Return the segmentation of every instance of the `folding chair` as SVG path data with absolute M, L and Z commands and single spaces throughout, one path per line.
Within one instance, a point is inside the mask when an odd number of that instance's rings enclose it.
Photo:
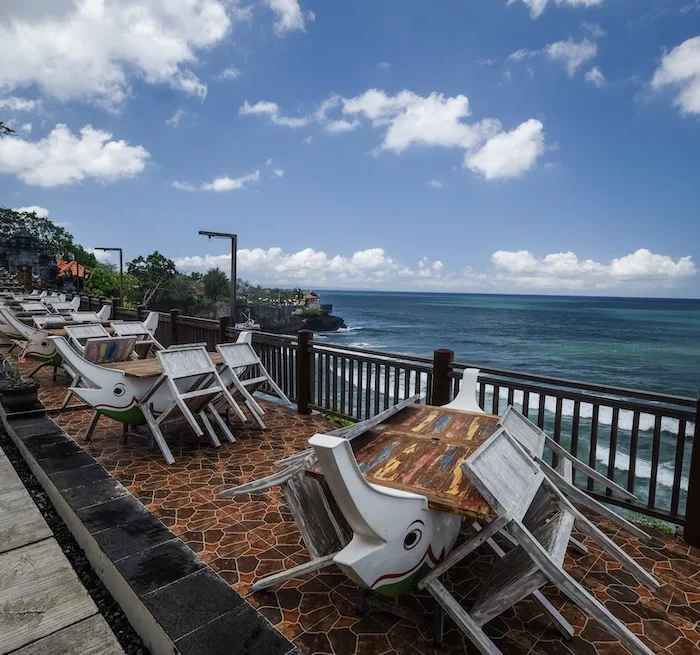
M 477 395 L 478 385 L 477 380 L 480 369 L 472 368 L 468 368 L 463 371 L 462 378 L 457 396 L 449 403 L 443 406 L 447 408 L 479 413 L 484 413 L 484 411 L 479 405 L 477 401 Z
M 90 338 L 85 342 L 84 349 L 81 355 L 86 361 L 100 365 L 126 361 L 130 359 L 137 341 L 136 337 L 109 337 Z M 60 407 L 61 409 L 65 408 L 74 392 L 73 388 L 77 388 L 85 381 L 82 375 L 71 367 L 69 363 L 64 362 L 64 370 L 70 374 L 72 379 L 67 392 Z
M 37 315 L 32 317 L 32 320 L 35 326 L 39 329 L 49 329 L 60 328 L 64 326 L 66 322 L 64 316 L 52 314 L 54 315 Z
M 586 476 L 600 483 L 626 500 L 634 500 L 636 496 L 582 462 L 551 438 L 522 414 L 510 405 L 499 420 L 499 424 L 511 434 L 539 464 L 546 475 L 557 487 L 575 503 L 582 505 L 592 510 L 641 539 L 648 539 L 649 535 L 637 526 L 623 518 L 576 487 L 573 483 L 573 468 L 579 470 Z M 556 469 L 548 465 L 543 459 L 545 446 L 560 459 Z
M 54 313 L 68 316 L 73 312 L 78 311 L 74 304 L 70 302 L 52 301 L 47 301 L 47 304 L 51 309 Z
M 213 404 L 222 396 L 235 410 L 237 406 L 220 377 L 205 347 L 192 347 L 173 350 L 156 351 L 156 355 L 162 367 L 162 374 L 152 387 L 138 403 L 158 445 L 168 464 L 173 464 L 174 458 L 161 432 L 160 425 L 177 407 L 197 436 L 202 437 L 204 433 L 193 415 L 198 414 L 212 442 L 216 447 L 221 445 L 213 429 L 206 412 L 211 414 L 229 441 L 233 443 L 235 439 Z M 162 412 L 156 416 L 148 401 L 157 392 L 164 388 L 169 390 L 172 400 Z
M 110 335 L 104 327 L 100 324 L 88 324 L 84 325 L 66 325 L 64 329 L 69 343 L 78 353 L 83 354 L 85 349 L 85 345 L 88 339 L 103 337 L 109 337 Z
M 419 582 L 418 586 L 429 591 L 481 652 L 487 655 L 500 655 L 500 651 L 481 629 L 483 625 L 548 583 L 553 583 L 574 603 L 587 612 L 635 655 L 654 655 L 646 646 L 600 602 L 563 569 L 563 563 L 568 542 L 574 524 L 619 561 L 640 581 L 653 588 L 658 588 L 658 582 L 636 563 L 570 504 L 515 438 L 501 427 L 463 464 L 462 469 L 498 516 L 464 544 L 457 548 Z M 439 576 L 493 536 L 507 528 L 517 545 L 495 563 L 474 604 L 468 613 L 439 581 Z
M 115 335 L 122 336 L 134 336 L 137 340 L 135 351 L 139 359 L 145 359 L 155 350 L 163 350 L 163 347 L 148 330 L 143 323 L 136 321 L 114 321 L 110 323 Z
M 98 323 L 103 322 L 99 315 L 95 312 L 86 311 L 84 312 L 71 312 L 70 315 L 71 321 L 75 323 Z
M 159 316 L 160 316 L 158 312 L 149 312 L 149 313 L 143 323 L 149 331 L 155 336 L 159 321 Z
M 70 302 L 67 304 L 70 304 L 72 308 L 72 311 L 79 311 L 81 303 L 81 299 L 80 296 L 74 296 Z
M 104 304 L 97 313 L 100 321 L 109 321 L 112 311 L 112 306 L 109 304 Z
M 261 418 L 264 411 L 252 396 L 262 385 L 266 385 L 284 402 L 290 405 L 290 401 L 265 368 L 251 344 L 244 342 L 219 344 L 215 347 L 223 359 L 222 378 L 234 396 L 242 399 L 261 428 L 265 429 L 265 425 Z
M 49 314 L 49 309 L 46 305 L 41 302 L 20 302 L 20 311 L 27 313 L 36 314 Z

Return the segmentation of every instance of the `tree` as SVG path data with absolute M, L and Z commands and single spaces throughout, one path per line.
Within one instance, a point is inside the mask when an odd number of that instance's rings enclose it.
M 0 121 L 0 137 L 8 136 L 15 133 L 16 132 L 4 123 L 5 122 Z
M 151 301 L 156 300 L 166 289 L 169 283 L 176 277 L 177 273 L 174 262 L 156 251 L 146 257 L 140 256 L 127 263 L 127 274 L 134 278 L 136 285 L 135 293 L 139 296 L 135 300 L 140 299 L 144 305 L 148 305 Z
M 119 276 L 115 265 L 109 264 L 102 264 L 98 263 L 92 267 L 90 276 L 87 281 L 85 287 L 85 291 L 88 295 L 95 296 L 104 296 L 111 298 L 119 296 Z
M 208 270 L 201 280 L 206 295 L 212 302 L 216 302 L 222 299 L 230 296 L 230 286 L 228 277 L 220 268 L 216 267 Z

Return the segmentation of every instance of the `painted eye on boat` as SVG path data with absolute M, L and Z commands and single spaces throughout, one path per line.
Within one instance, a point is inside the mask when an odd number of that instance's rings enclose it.
M 406 550 L 410 550 L 416 546 L 420 541 L 422 537 L 422 531 L 417 528 L 412 530 L 405 536 L 403 545 Z
M 118 397 L 122 396 L 125 392 L 125 388 L 123 385 L 119 384 L 120 385 L 116 385 L 113 391 L 114 395 Z
M 48 341 L 42 341 L 41 343 L 41 347 L 47 348 L 49 345 Z

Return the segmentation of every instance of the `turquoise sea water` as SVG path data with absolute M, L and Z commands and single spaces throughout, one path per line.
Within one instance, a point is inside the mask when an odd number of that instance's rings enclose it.
M 348 329 L 316 336 L 327 342 L 431 357 L 435 348 L 453 349 L 457 360 L 473 365 L 535 373 L 609 385 L 697 397 L 700 389 L 700 300 L 405 293 L 326 291 L 321 293 L 322 302 L 334 304 L 334 313 L 344 318 Z M 679 426 L 678 420 L 664 419 L 655 493 L 656 505 L 668 510 L 676 472 Z M 636 493 L 642 501 L 650 497 L 654 416 L 642 414 L 636 462 Z M 615 454 L 615 479 L 626 486 L 630 469 L 632 412 L 621 411 Z M 598 470 L 606 473 L 610 456 L 611 409 L 602 407 L 594 456 Z M 588 462 L 591 449 L 590 435 L 592 406 L 582 403 L 578 456 Z M 686 426 L 680 480 L 680 512 L 684 508 L 693 425 L 690 421 Z M 563 401 L 562 443 L 567 447 L 572 426 L 573 402 Z M 544 428 L 551 433 L 555 406 L 554 398 L 547 398 Z M 537 397 L 530 396 L 531 419 L 536 417 Z M 523 396 L 516 392 L 515 403 L 517 408 Z M 505 409 L 505 394 L 500 406 Z M 487 393 L 487 409 L 491 401 Z

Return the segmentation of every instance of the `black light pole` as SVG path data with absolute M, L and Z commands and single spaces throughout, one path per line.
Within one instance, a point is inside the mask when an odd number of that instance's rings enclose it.
M 122 248 L 114 247 L 97 247 L 93 250 L 108 251 L 119 251 L 119 257 L 120 295 L 120 303 L 123 307 L 124 300 L 123 289 L 123 253 Z
M 199 230 L 199 234 L 206 236 L 210 239 L 214 238 L 231 239 L 231 281 L 230 303 L 231 323 L 235 327 L 236 322 L 236 286 L 237 264 L 237 235 L 235 234 L 204 231 Z

